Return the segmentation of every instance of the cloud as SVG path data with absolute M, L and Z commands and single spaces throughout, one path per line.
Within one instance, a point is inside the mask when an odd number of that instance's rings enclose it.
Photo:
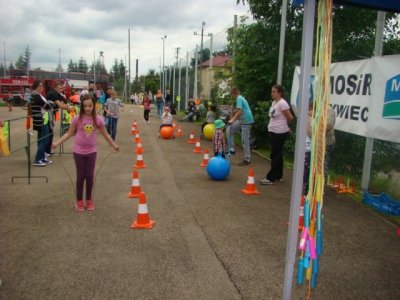
M 66 1 L 54 0 L 29 1 L 15 0 L 0 0 L 3 9 L 0 12 L 0 41 L 3 45 L 0 50 L 0 57 L 4 58 L 4 45 L 7 66 L 10 62 L 15 62 L 29 44 L 32 55 L 31 67 L 52 70 L 56 68 L 60 58 L 64 69 L 70 60 L 77 62 L 81 56 L 86 59 L 89 64 L 94 60 L 94 56 L 98 57 L 100 51 L 104 51 L 104 61 L 108 71 L 112 66 L 115 59 L 122 60 L 128 64 L 128 29 L 130 29 L 131 45 L 131 67 L 134 74 L 135 60 L 139 58 L 139 74 L 145 74 L 150 67 L 159 71 L 160 59 L 163 55 L 163 42 L 161 37 L 167 35 L 165 42 L 165 65 L 172 65 L 175 61 L 175 48 L 180 47 L 181 57 L 194 50 L 201 38 L 193 34 L 194 31 L 201 32 L 202 21 L 205 21 L 204 33 L 217 33 L 233 23 L 234 14 L 241 16 L 247 12 L 248 8 L 242 5 L 236 5 L 236 0 L 206 0 L 200 1 L 172 0 L 168 1 L 160 0 L 137 1 L 121 0 L 108 1 L 104 0 L 70 0 Z M 209 37 L 204 37 L 205 44 Z

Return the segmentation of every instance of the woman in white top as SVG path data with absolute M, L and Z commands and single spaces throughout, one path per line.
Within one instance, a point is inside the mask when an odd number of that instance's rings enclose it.
M 288 124 L 294 119 L 290 112 L 290 108 L 287 102 L 284 98 L 284 92 L 282 86 L 278 85 L 273 85 L 271 92 L 271 98 L 274 100 L 270 108 L 269 114 L 270 120 L 268 127 L 269 137 L 270 135 L 271 152 L 270 156 L 271 162 L 271 169 L 267 174 L 265 179 L 260 180 L 260 183 L 264 185 L 269 185 L 274 184 L 275 181 L 282 181 L 284 164 L 283 159 L 283 146 L 289 134 L 290 128 L 289 130 Z

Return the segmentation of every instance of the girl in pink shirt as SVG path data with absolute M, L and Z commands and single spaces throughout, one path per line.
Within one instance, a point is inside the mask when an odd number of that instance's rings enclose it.
M 98 129 L 107 142 L 118 152 L 120 147 L 116 145 L 106 131 L 104 121 L 100 116 L 96 115 L 95 106 L 95 102 L 91 95 L 86 94 L 82 96 L 82 98 L 80 109 L 80 114 L 75 116 L 67 133 L 52 145 L 53 149 L 70 138 L 76 133 L 73 148 L 73 152 L 77 173 L 76 190 L 77 194 L 76 211 L 85 211 L 83 200 L 83 187 L 86 180 L 86 206 L 87 210 L 95 210 L 92 199 L 92 192 L 94 180 L 94 173 L 97 150 L 97 131 Z

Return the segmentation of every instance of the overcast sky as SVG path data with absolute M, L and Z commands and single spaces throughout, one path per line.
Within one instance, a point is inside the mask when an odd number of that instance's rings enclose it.
M 211 33 L 215 35 L 223 30 L 233 23 L 234 15 L 242 16 L 248 13 L 248 6 L 236 5 L 236 0 L 149 0 L 145 1 L 137 0 L 115 0 L 111 1 L 97 0 L 23 0 L 0 0 L 1 7 L 0 14 L 0 38 L 1 44 L 0 59 L 4 66 L 4 55 L 7 67 L 11 61 L 14 64 L 20 54 L 23 54 L 28 43 L 32 54 L 31 68 L 39 67 L 45 70 L 55 70 L 61 57 L 62 68 L 66 69 L 71 58 L 76 63 L 80 57 L 84 57 L 89 65 L 103 50 L 105 67 L 109 70 L 113 64 L 115 58 L 125 60 L 128 66 L 128 28 L 131 33 L 131 58 L 132 78 L 135 72 L 135 60 L 139 58 L 139 74 L 144 74 L 151 68 L 158 70 L 163 56 L 163 40 L 160 38 L 166 35 L 165 44 L 165 65 L 173 65 L 176 47 L 180 47 L 180 57 L 185 56 L 187 51 L 193 51 L 201 42 L 201 36 L 195 36 L 194 32 L 201 33 L 202 21 L 206 23 L 204 27 L 204 34 Z M 210 39 L 204 36 L 204 42 Z

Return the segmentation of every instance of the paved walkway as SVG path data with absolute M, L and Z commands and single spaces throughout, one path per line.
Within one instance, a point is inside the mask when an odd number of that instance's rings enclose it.
M 157 133 L 160 120 L 152 116 L 150 124 L 144 124 L 140 106 L 128 105 L 118 124 L 117 142 L 122 150 L 116 154 L 100 136 L 94 199 L 96 211 L 79 213 L 73 210 L 75 169 L 71 153 L 72 140 L 65 144 L 64 155 L 53 157 L 53 165 L 32 169 L 33 176 L 47 176 L 49 184 L 42 178 L 34 178 L 29 186 L 27 179 L 19 178 L 11 182 L 11 176 L 25 176 L 27 172 L 26 154 L 23 150 L 0 159 L 0 259 L 0 299 L 258 299 L 278 299 L 282 297 L 285 264 L 285 257 L 292 172 L 285 169 L 284 182 L 271 186 L 256 185 L 261 195 L 247 196 L 240 192 L 245 187 L 249 168 L 254 168 L 256 182 L 264 176 L 269 167 L 269 161 L 255 154 L 250 167 L 240 167 L 236 164 L 244 159 L 241 148 L 231 158 L 231 173 L 225 181 L 212 181 L 200 165 L 204 154 L 193 154 L 194 145 L 188 144 L 190 130 L 194 130 L 197 138 L 201 128 L 193 123 L 181 122 L 184 137 L 169 140 L 159 139 Z M 317 287 L 312 293 L 312 299 L 400 299 L 400 240 L 396 234 L 396 227 L 366 208 L 347 198 L 328 189 L 324 201 L 324 253 L 321 258 Z M 137 216 L 138 200 L 125 197 L 131 188 L 133 166 L 136 162 L 134 138 L 130 135 L 132 123 L 137 119 L 144 150 L 143 159 L 147 168 L 138 171 L 141 188 L 145 193 L 150 216 L 156 223 L 152 230 L 139 230 L 129 228 Z M 24 145 L 26 137 L 21 120 L 12 125 L 13 146 Z M 292 299 L 306 299 L 307 286 L 293 283 Z M 23 116 L 25 112 L 16 108 L 10 114 L 1 106 L 0 117 Z M 202 140 L 200 146 L 211 148 L 211 142 Z

